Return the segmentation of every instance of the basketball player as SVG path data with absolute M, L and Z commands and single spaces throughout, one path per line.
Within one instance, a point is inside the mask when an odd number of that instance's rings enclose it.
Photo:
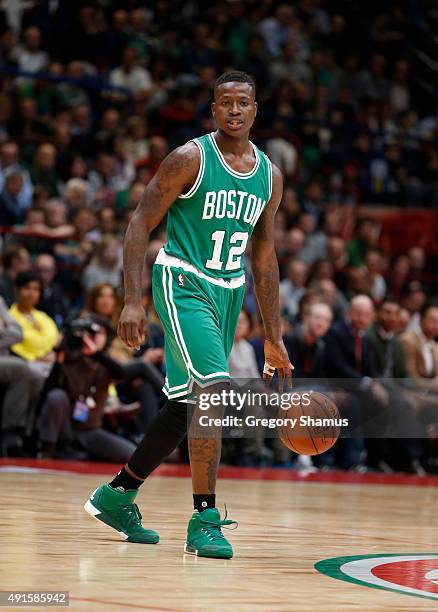
M 282 196 L 282 178 L 279 171 L 260 150 L 249 141 L 249 133 L 257 113 L 254 82 L 246 73 L 234 71 L 221 75 L 215 83 L 212 113 L 217 125 L 217 131 L 192 140 L 169 154 L 147 187 L 128 226 L 124 242 L 124 268 L 125 304 L 119 321 L 118 334 L 128 347 L 138 348 L 145 339 L 146 322 L 141 300 L 142 273 L 148 237 L 167 213 L 167 242 L 155 261 L 152 282 L 154 303 L 164 328 L 167 375 L 164 390 L 169 400 L 148 427 L 144 437 L 128 463 L 111 482 L 98 488 L 85 504 L 85 511 L 117 530 L 126 541 L 154 544 L 160 539 L 157 533 L 142 527 L 140 511 L 134 501 L 139 487 L 151 473 L 177 446 L 187 434 L 187 404 L 193 391 L 208 387 L 209 391 L 225 389 L 230 385 L 227 362 L 244 296 L 244 253 L 252 234 L 252 266 L 256 293 L 266 333 L 264 379 L 270 379 L 277 368 L 280 385 L 285 378 L 290 382 L 292 367 L 281 338 L 279 316 L 279 274 L 273 239 L 274 217 Z M 193 488 L 194 512 L 188 526 L 185 552 L 213 558 L 232 558 L 233 550 L 220 528 L 236 522 L 221 519 L 215 503 L 216 476 L 221 447 L 221 431 L 217 428 L 212 436 L 189 436 L 189 449 Z

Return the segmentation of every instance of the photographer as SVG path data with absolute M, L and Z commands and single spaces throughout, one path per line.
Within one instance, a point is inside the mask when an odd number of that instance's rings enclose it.
M 121 379 L 125 376 L 123 368 L 106 354 L 109 338 L 111 331 L 105 321 L 95 316 L 87 316 L 69 323 L 65 327 L 65 337 L 58 353 L 57 362 L 46 384 L 44 402 L 39 416 L 38 425 L 42 447 L 41 457 L 54 457 L 58 442 L 63 441 L 86 452 L 91 458 L 104 461 L 121 462 L 127 461 L 135 449 L 134 444 L 121 437 L 102 429 L 102 419 L 109 386 L 112 379 Z

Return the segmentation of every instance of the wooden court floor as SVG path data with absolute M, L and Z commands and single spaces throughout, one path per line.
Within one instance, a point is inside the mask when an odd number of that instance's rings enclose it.
M 191 512 L 191 490 L 188 478 L 152 477 L 142 489 L 138 499 L 144 524 L 160 531 L 161 542 L 155 546 L 125 543 L 110 529 L 94 520 L 83 511 L 82 506 L 89 493 L 109 477 L 93 474 L 0 471 L 0 590 L 70 590 L 70 609 L 92 611 L 154 610 L 158 612 L 221 611 L 253 612 L 362 611 L 389 611 L 438 610 L 438 600 L 415 597 L 337 580 L 316 571 L 313 565 L 323 559 L 353 555 L 436 553 L 438 489 L 434 487 L 222 479 L 218 490 L 220 504 L 226 502 L 230 517 L 240 522 L 238 529 L 229 533 L 236 555 L 228 561 L 197 558 L 182 554 L 186 524 Z

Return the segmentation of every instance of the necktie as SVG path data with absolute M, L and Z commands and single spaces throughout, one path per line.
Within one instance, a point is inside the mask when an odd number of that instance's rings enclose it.
M 361 371 L 362 353 L 362 340 L 360 334 L 357 332 L 355 332 L 354 339 L 354 348 L 355 360 L 356 368 Z

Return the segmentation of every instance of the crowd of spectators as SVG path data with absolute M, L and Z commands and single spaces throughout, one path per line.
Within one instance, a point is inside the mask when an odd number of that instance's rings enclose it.
M 388 2 L 381 6 L 355 7 L 355 3 L 300 0 L 292 5 L 271 0 L 204 3 L 163 0 L 147 4 L 134 1 L 68 2 L 34 2 L 19 15 L 0 9 L 0 298 L 0 394 L 2 398 L 2 450 L 6 453 L 21 452 L 21 436 L 40 439 L 34 451 L 46 456 L 97 453 L 100 458 L 124 461 L 147 423 L 164 402 L 160 388 L 165 372 L 162 329 L 154 311 L 150 291 L 151 266 L 165 239 L 165 223 L 158 227 L 148 247 L 143 292 L 149 319 L 148 343 L 136 354 L 122 346 L 113 334 L 120 310 L 123 232 L 144 188 L 170 149 L 215 128 L 209 112 L 214 80 L 226 68 L 246 69 L 256 80 L 259 111 L 252 137 L 280 168 L 285 178 L 284 196 L 276 219 L 275 238 L 281 276 L 281 303 L 285 340 L 300 377 L 371 378 L 367 393 L 384 407 L 397 392 L 382 388 L 374 379 L 402 375 L 373 369 L 364 357 L 349 371 L 326 372 L 327 355 L 341 344 L 334 339 L 337 333 L 347 337 L 345 361 L 352 360 L 355 328 L 363 343 L 374 328 L 374 340 L 403 337 L 397 363 L 406 359 L 405 377 L 438 377 L 433 317 L 436 309 L 426 306 L 436 294 L 431 261 L 423 248 L 414 244 L 406 253 L 391 255 L 381 250 L 379 222 L 357 216 L 361 203 L 437 207 L 437 108 L 418 70 L 415 45 L 430 16 L 418 5 Z M 428 466 L 425 445 L 405 443 L 403 453 L 392 444 L 367 448 L 359 443 L 341 445 L 342 456 L 329 455 L 320 467 L 362 468 L 368 452 L 368 468 L 402 468 L 418 471 Z M 248 281 L 245 308 L 230 362 L 254 373 L 263 366 L 261 327 L 247 257 Z M 74 317 L 85 317 L 80 357 L 59 343 L 59 334 Z M 288 464 L 289 459 L 260 443 L 242 454 L 246 461 Z M 417 335 L 430 352 L 421 371 L 413 371 L 412 351 Z M 398 310 L 387 329 L 382 321 L 390 308 Z M 429 405 L 428 433 L 435 431 Z M 411 398 L 403 403 L 406 414 L 415 401 Z M 357 309 L 368 312 L 354 324 Z M 102 432 L 120 437 L 111 444 Z M 24 399 L 16 403 L 21 380 Z

